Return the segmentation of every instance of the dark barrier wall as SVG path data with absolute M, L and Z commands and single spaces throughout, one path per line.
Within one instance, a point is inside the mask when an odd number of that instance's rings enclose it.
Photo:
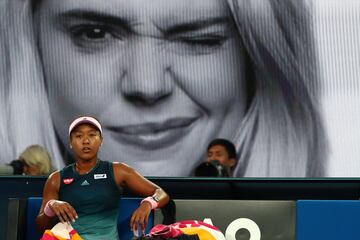
M 347 178 L 295 179 L 285 179 L 279 178 L 275 179 L 263 178 L 245 178 L 223 179 L 219 178 L 215 179 L 211 178 L 152 178 L 150 179 L 163 188 L 175 199 L 208 199 L 271 200 L 294 200 L 303 199 L 358 200 L 360 195 L 360 178 Z M 8 198 L 21 198 L 41 196 L 46 177 L 21 177 L 0 177 L 0 217 L 0 239 L 5 239 L 5 231 L 7 215 L 7 204 Z M 124 195 L 129 197 L 132 196 L 129 192 L 125 191 Z

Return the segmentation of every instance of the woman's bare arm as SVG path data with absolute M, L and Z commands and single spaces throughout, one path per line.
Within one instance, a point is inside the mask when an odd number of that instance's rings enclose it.
M 38 232 L 43 232 L 47 229 L 52 228 L 57 217 L 61 222 L 68 222 L 73 221 L 77 218 L 77 214 L 75 210 L 69 203 L 58 200 L 59 199 L 60 179 L 60 175 L 59 170 L 50 175 L 45 185 L 43 193 L 43 199 L 41 207 L 38 215 L 36 219 L 36 223 L 38 227 Z M 52 217 L 47 216 L 44 211 L 46 204 L 51 200 L 49 207 L 55 216 Z
M 168 203 L 170 198 L 166 192 L 158 186 L 145 178 L 135 170 L 125 164 L 119 163 L 114 163 L 114 172 L 115 178 L 118 184 L 123 187 L 126 187 L 134 193 L 145 197 L 152 196 L 159 200 L 158 203 L 158 207 L 160 208 L 164 206 Z M 132 229 L 137 229 L 137 223 L 139 222 L 142 226 L 143 229 L 145 229 L 148 221 L 148 218 L 152 209 L 150 203 L 145 201 L 139 207 L 134 213 L 131 219 L 130 225 Z
M 38 215 L 36 219 L 36 222 L 38 229 L 39 232 L 43 232 L 44 230 L 52 228 L 54 222 L 52 217 L 48 217 L 48 216 L 44 214 L 44 209 L 47 202 L 52 199 L 58 199 L 58 196 L 60 184 L 60 172 L 56 171 L 48 177 L 44 187 L 43 194 L 42 204 Z

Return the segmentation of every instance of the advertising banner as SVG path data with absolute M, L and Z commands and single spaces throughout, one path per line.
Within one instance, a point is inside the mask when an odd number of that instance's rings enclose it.
M 223 232 L 227 240 L 276 240 L 295 240 L 295 229 L 296 201 L 268 201 L 234 200 L 175 200 L 176 208 L 176 221 L 191 220 L 209 221 Z M 154 223 L 157 224 L 161 223 L 163 217 L 160 211 L 156 211 L 155 216 Z

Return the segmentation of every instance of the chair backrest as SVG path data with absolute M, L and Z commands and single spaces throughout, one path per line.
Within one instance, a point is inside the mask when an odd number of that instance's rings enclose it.
M 350 240 L 360 240 L 360 223 L 359 219 L 360 213 L 360 201 L 356 200 L 299 200 L 297 203 L 297 240 L 320 240 L 318 239 L 335 240 L 343 239 Z
M 123 240 L 132 239 L 133 235 L 129 225 L 132 214 L 140 204 L 141 200 L 140 198 L 122 198 L 119 203 L 119 211 L 120 213 L 118 217 L 118 227 L 119 239 Z M 42 198 L 38 197 L 31 197 L 27 199 L 26 216 L 26 220 L 25 229 L 26 233 L 25 235 L 27 240 L 41 239 L 41 234 L 37 234 L 36 227 L 35 219 L 39 211 L 42 202 Z M 149 218 L 149 222 L 147 228 L 145 232 L 149 232 L 153 226 L 154 222 L 154 216 L 152 212 Z
M 130 229 L 130 220 L 134 211 L 138 208 L 142 199 L 138 198 L 122 198 L 120 201 L 120 213 L 118 217 L 118 229 L 119 239 L 124 240 L 132 239 L 133 235 L 133 233 Z M 145 231 L 146 233 L 150 232 L 151 229 L 154 225 L 154 216 L 153 211 L 152 211 L 149 217 L 149 219 L 147 227 Z

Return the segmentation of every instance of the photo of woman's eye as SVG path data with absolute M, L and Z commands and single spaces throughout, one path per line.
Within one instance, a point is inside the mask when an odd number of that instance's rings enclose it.
M 357 50 L 360 43 L 357 33 L 359 6 L 353 1 L 295 0 L 278 1 L 272 0 L 91 0 L 3 0 L 0 4 L 0 81 L 0 105 L 4 114 L 0 114 L 0 141 L 3 145 L 0 161 L 5 163 L 14 158 L 30 144 L 43 144 L 53 156 L 55 167 L 59 169 L 74 161 L 74 154 L 68 149 L 69 139 L 66 126 L 78 116 L 93 116 L 101 121 L 104 140 L 99 151 L 99 158 L 113 162 L 122 162 L 130 165 L 146 176 L 193 177 L 196 167 L 210 159 L 222 163 L 230 163 L 230 177 L 312 177 L 357 176 L 360 172 L 357 159 L 360 155 L 356 140 L 360 137 L 359 126 L 359 54 Z M 236 151 L 235 157 L 228 158 L 227 154 L 208 156 L 208 145 L 215 139 L 225 139 L 233 143 Z M 343 11 L 334 13 L 340 6 Z

